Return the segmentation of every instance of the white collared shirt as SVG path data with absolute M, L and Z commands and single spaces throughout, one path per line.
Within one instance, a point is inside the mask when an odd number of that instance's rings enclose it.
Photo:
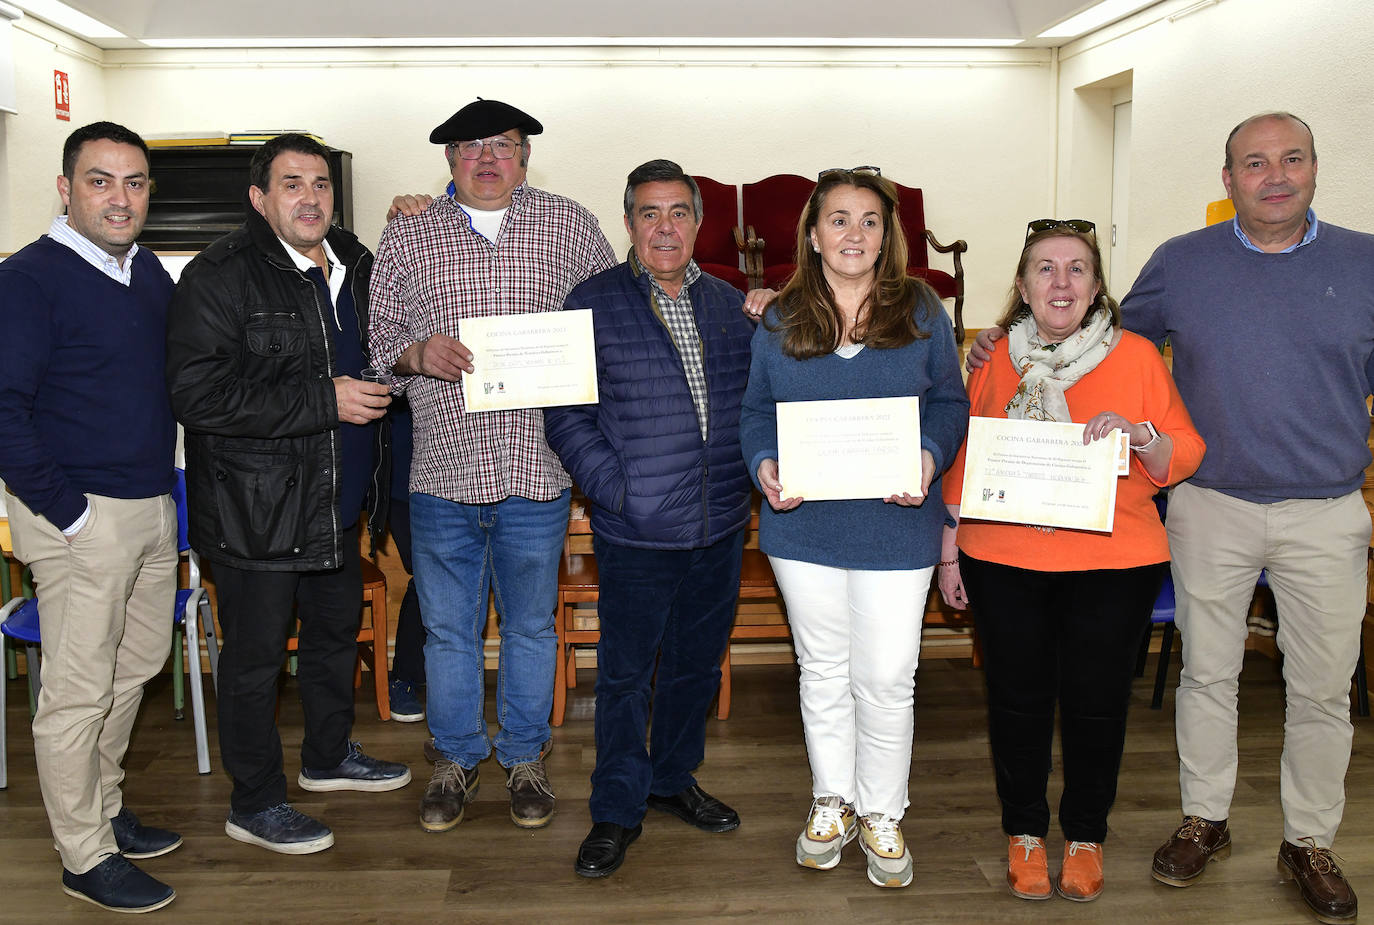
M 139 250 L 138 244 L 134 243 L 127 254 L 122 267 L 117 259 L 71 227 L 67 215 L 54 217 L 47 234 L 55 241 L 71 249 L 84 260 L 110 278 L 126 286 L 130 286 L 133 261 Z
M 327 275 L 327 280 L 336 326 L 343 331 L 337 312 L 338 299 L 346 277 L 346 267 L 340 262 L 326 239 L 322 243 L 329 268 Z M 317 266 L 314 261 L 302 254 L 278 236 L 279 241 L 287 254 L 297 268 L 304 273 Z

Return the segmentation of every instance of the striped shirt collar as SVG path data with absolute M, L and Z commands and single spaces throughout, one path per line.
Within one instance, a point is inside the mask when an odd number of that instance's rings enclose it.
M 1307 228 L 1301 240 L 1281 251 L 1273 252 L 1284 254 L 1290 253 L 1305 245 L 1312 243 L 1318 232 L 1318 222 L 1313 209 L 1309 207 L 1306 214 Z M 1237 237 L 1246 248 L 1252 251 L 1260 253 L 1268 253 L 1255 246 L 1242 228 L 1237 215 L 1233 220 L 1233 228 Z
M 125 286 L 130 286 L 134 259 L 139 251 L 139 245 L 135 242 L 131 247 L 121 268 L 118 260 L 70 226 L 66 214 L 54 218 L 48 231 L 48 236 L 56 242 L 69 248 L 102 273 Z

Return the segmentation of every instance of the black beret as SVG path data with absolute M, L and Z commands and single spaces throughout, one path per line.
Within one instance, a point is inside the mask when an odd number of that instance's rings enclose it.
M 454 141 L 486 138 L 513 129 L 519 129 L 526 135 L 542 134 L 543 127 L 540 122 L 521 110 L 503 102 L 479 98 L 465 106 L 431 132 L 429 137 L 430 143 L 445 144 Z

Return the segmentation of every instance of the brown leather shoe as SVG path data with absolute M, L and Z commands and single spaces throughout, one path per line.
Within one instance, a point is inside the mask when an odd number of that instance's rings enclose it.
M 427 832 L 442 832 L 454 828 L 462 821 L 465 804 L 473 799 L 479 786 L 478 768 L 466 769 L 455 762 L 439 757 L 435 762 L 435 767 L 420 804 L 420 825 Z
M 1225 859 L 1231 852 L 1231 840 L 1226 820 L 1213 822 L 1196 815 L 1185 816 L 1182 824 L 1154 854 L 1152 865 L 1152 875 L 1155 880 L 1176 887 L 1187 887 L 1192 885 L 1204 871 L 1209 861 Z
M 515 824 L 523 828 L 538 828 L 546 825 L 551 821 L 555 808 L 555 796 L 550 787 L 542 759 L 514 765 L 507 770 L 507 787 L 510 797 L 510 817 Z
M 1305 845 L 1297 845 L 1284 840 L 1278 852 L 1278 874 L 1285 880 L 1295 880 L 1305 903 L 1315 914 L 1318 921 L 1335 925 L 1353 921 L 1357 915 L 1357 898 L 1338 865 L 1336 857 L 1330 849 L 1316 847 L 1312 839 L 1304 838 Z

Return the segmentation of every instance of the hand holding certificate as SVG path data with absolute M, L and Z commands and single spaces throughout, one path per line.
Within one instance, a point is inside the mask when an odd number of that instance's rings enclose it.
M 472 351 L 473 372 L 463 374 L 465 409 L 467 413 L 596 403 L 598 399 L 592 316 L 590 309 L 498 316 L 483 316 L 464 319 L 461 323 L 463 343 Z
M 976 417 L 970 417 L 960 518 L 966 518 L 1110 532 L 1113 526 L 1120 451 L 1119 438 L 1095 440 L 1084 446 L 1082 424 Z
M 776 407 L 780 473 L 783 497 L 816 500 L 870 499 L 906 495 L 921 497 L 923 488 L 920 432 L 919 401 L 915 396 L 888 398 L 793 402 L 779 402 Z

